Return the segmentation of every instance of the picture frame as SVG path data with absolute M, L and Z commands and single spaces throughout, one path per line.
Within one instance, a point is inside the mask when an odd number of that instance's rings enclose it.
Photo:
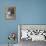
M 15 20 L 16 18 L 16 6 L 8 6 L 7 8 L 6 6 L 5 13 L 5 19 L 8 20 Z
M 31 40 L 31 41 L 46 41 L 46 24 L 18 24 L 18 37 L 19 38 L 18 41 L 20 42 L 21 40 L 25 40 L 26 39 L 26 40 Z M 25 33 L 23 32 L 23 34 L 21 33 L 24 30 L 24 31 L 27 31 L 28 30 L 28 35 L 25 36 L 29 36 L 26 38 L 24 37 L 25 35 L 23 35 Z M 35 32 L 35 31 L 37 31 Z M 21 38 L 22 37 L 22 39 Z M 29 38 L 27 39 L 27 38 Z M 32 34 L 31 34 L 32 33 Z

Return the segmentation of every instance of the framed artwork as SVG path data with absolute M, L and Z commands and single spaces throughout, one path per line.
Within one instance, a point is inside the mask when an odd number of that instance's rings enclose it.
M 25 24 L 22 24 L 18 25 L 18 35 L 19 33 L 18 38 L 20 39 L 19 42 L 22 40 L 26 40 L 37 41 L 46 41 L 46 25 L 37 25 Z
M 5 16 L 6 20 L 11 20 L 16 19 L 16 7 L 14 6 L 10 6 L 6 8 L 6 11 Z

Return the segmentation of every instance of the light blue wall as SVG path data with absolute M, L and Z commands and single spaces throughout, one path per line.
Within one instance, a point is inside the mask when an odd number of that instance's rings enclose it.
M 17 14 L 19 17 L 20 22 L 18 23 L 24 24 L 22 23 L 27 24 L 46 24 L 46 0 L 18 0 L 20 1 L 17 0 L 17 4 L 16 2 L 17 6 L 16 4 L 17 8 Z
M 0 43 L 8 43 L 8 41 L 7 37 L 10 31 L 11 32 L 17 32 L 17 24 L 46 24 L 46 0 L 0 0 Z M 4 17 L 4 10 L 7 5 L 14 5 L 12 4 L 16 5 L 16 20 L 9 22 L 6 21 Z

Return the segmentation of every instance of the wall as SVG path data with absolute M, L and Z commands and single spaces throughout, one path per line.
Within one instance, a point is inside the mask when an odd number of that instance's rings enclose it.
M 18 23 L 25 24 L 46 24 L 46 0 L 17 0 L 16 4 L 17 10 L 17 15 L 19 18 L 20 22 Z
M 8 42 L 7 35 L 8 37 L 9 32 L 17 32 L 17 24 L 46 24 L 46 0 L 0 0 L 0 44 L 7 44 Z M 5 21 L 4 14 L 5 16 L 4 11 L 5 7 L 7 7 L 7 5 L 16 5 L 16 20 L 9 22 L 6 20 Z M 17 43 L 17 40 L 16 41 Z
M 7 8 L 7 6 L 12 5 L 16 5 L 16 0 L 0 0 L 0 44 L 7 44 L 9 42 L 8 38 L 8 34 L 11 32 L 16 32 L 17 35 L 17 28 L 16 30 L 17 26 L 16 27 L 17 24 L 17 18 L 16 16 L 16 20 L 10 21 L 5 20 L 5 16 L 4 18 L 5 14 L 5 8 Z M 17 38 L 16 41 L 14 42 L 17 42 Z

